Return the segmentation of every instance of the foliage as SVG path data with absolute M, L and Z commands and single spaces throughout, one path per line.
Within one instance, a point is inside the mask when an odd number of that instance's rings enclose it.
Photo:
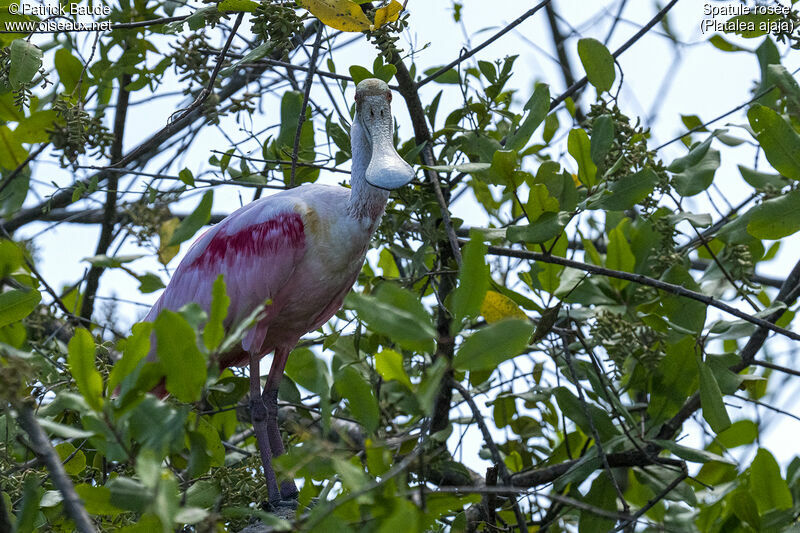
M 81 32 L 0 35 L 0 397 L 0 529 L 73 531 L 78 519 L 66 512 L 71 489 L 99 531 L 236 531 L 258 520 L 277 531 L 415 531 L 576 530 L 779 531 L 795 526 L 800 508 L 800 457 L 780 462 L 766 412 L 788 386 L 796 387 L 797 372 L 776 363 L 775 351 L 800 338 L 791 329 L 800 291 L 800 266 L 789 267 L 800 226 L 800 85 L 785 65 L 796 60 L 797 30 L 715 35 L 700 45 L 760 69 L 751 97 L 732 113 L 733 127 L 683 114 L 681 135 L 658 148 L 625 92 L 619 54 L 594 37 L 555 40 L 580 62 L 580 71 L 562 62 L 566 80 L 587 76 L 560 95 L 558 80 L 543 80 L 526 90 L 513 83 L 525 63 L 519 55 L 477 60 L 465 51 L 455 65 L 428 68 L 401 37 L 414 23 L 399 2 L 225 0 L 201 5 L 139 0 L 110 7 L 111 30 L 86 40 Z M 419 167 L 420 180 L 393 195 L 358 281 L 333 320 L 301 341 L 290 357 L 279 395 L 290 445 L 275 462 L 279 474 L 300 481 L 299 510 L 287 518 L 270 512 L 247 407 L 248 379 L 239 369 L 219 368 L 220 357 L 239 343 L 257 314 L 224 329 L 230 301 L 222 276 L 215 282 L 208 310 L 193 304 L 120 332 L 115 308 L 95 305 L 101 274 L 113 270 L 136 279 L 142 295 L 162 289 L 167 278 L 142 266 L 145 254 L 168 266 L 202 227 L 221 218 L 212 208 L 225 190 L 264 192 L 322 180 L 351 161 L 352 83 L 374 75 L 398 87 L 394 114 L 410 114 L 413 129 L 395 131 L 399 153 Z M 30 223 L 68 220 L 96 225 L 101 233 L 86 279 L 61 288 L 44 280 L 38 234 L 25 231 Z M 125 130 L 134 101 L 153 99 L 178 87 L 186 105 L 144 137 Z M 70 484 L 35 454 L 34 435 L 19 420 L 33 407 Z M 753 154 L 759 168 L 738 165 L 749 199 L 724 209 L 717 205 L 740 153 Z M 231 143 L 207 154 L 207 161 L 180 159 L 199 133 L 218 127 Z M 361 32 L 373 55 L 346 69 L 337 49 L 342 32 Z M 42 153 L 74 172 L 72 182 L 40 198 L 49 179 Z M 298 46 L 318 34 L 319 64 L 309 66 Z M 465 195 L 474 199 L 471 219 L 457 218 L 451 209 Z M 480 443 L 479 457 L 464 457 L 464 439 Z M 524 20 L 544 9 L 557 22 L 555 2 L 526 11 Z M 0 13 L 0 22 L 38 21 L 38 17 Z M 674 1 L 653 19 L 672 39 L 666 14 Z M 783 273 L 779 280 L 755 274 L 765 264 Z M 227 39 L 248 25 L 256 41 Z M 280 87 L 274 108 L 261 112 L 274 85 Z M 453 2 L 453 25 L 471 7 Z M 254 126 L 252 118 L 280 117 L 276 124 Z M 158 339 L 158 360 L 148 357 L 151 339 Z M 769 21 L 797 21 L 797 10 Z M 306 94 L 297 79 L 314 76 Z M 444 36 L 425 36 L 435 50 Z M 426 99 L 423 86 L 442 88 Z M 697 86 L 697 99 L 714 98 Z M 318 102 L 328 93 L 333 109 Z

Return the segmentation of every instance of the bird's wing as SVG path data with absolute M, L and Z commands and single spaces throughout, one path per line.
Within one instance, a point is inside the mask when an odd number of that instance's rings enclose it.
M 223 274 L 230 303 L 224 326 L 229 327 L 251 314 L 257 308 L 273 297 L 287 281 L 304 254 L 306 247 L 306 233 L 301 213 L 305 211 L 299 200 L 272 196 L 253 202 L 235 212 L 201 236 L 192 246 L 177 268 L 168 286 L 144 320 L 153 321 L 163 309 L 177 310 L 189 302 L 197 302 L 205 311 L 210 308 L 212 286 L 219 275 Z

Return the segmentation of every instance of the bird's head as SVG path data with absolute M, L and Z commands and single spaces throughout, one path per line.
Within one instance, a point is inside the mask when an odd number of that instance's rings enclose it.
M 378 79 L 372 78 L 361 81 L 356 88 L 356 115 L 355 120 L 359 122 L 371 150 L 369 163 L 366 170 L 365 179 L 372 186 L 387 190 L 397 189 L 409 183 L 414 177 L 414 172 L 410 165 L 403 160 L 395 150 L 392 139 L 393 129 L 393 121 L 390 104 L 392 97 L 390 89 L 386 83 Z

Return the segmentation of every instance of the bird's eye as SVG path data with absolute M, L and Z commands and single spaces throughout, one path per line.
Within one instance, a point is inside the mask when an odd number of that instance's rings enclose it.
M 387 91 L 386 96 L 387 102 L 391 103 L 392 99 L 392 95 L 391 91 Z

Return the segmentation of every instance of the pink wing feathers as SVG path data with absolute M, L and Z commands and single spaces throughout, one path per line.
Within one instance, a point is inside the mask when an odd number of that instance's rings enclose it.
M 287 281 L 305 252 L 306 238 L 302 216 L 294 209 L 296 200 L 274 195 L 244 206 L 202 235 L 192 246 L 177 268 L 168 286 L 144 320 L 153 321 L 163 309 L 177 310 L 187 303 L 196 302 L 205 310 L 209 310 L 213 283 L 223 273 L 230 304 L 224 326 L 229 327 L 248 316 L 267 300 L 273 298 Z M 254 327 L 243 340 L 243 349 L 259 348 L 266 331 L 259 327 Z

